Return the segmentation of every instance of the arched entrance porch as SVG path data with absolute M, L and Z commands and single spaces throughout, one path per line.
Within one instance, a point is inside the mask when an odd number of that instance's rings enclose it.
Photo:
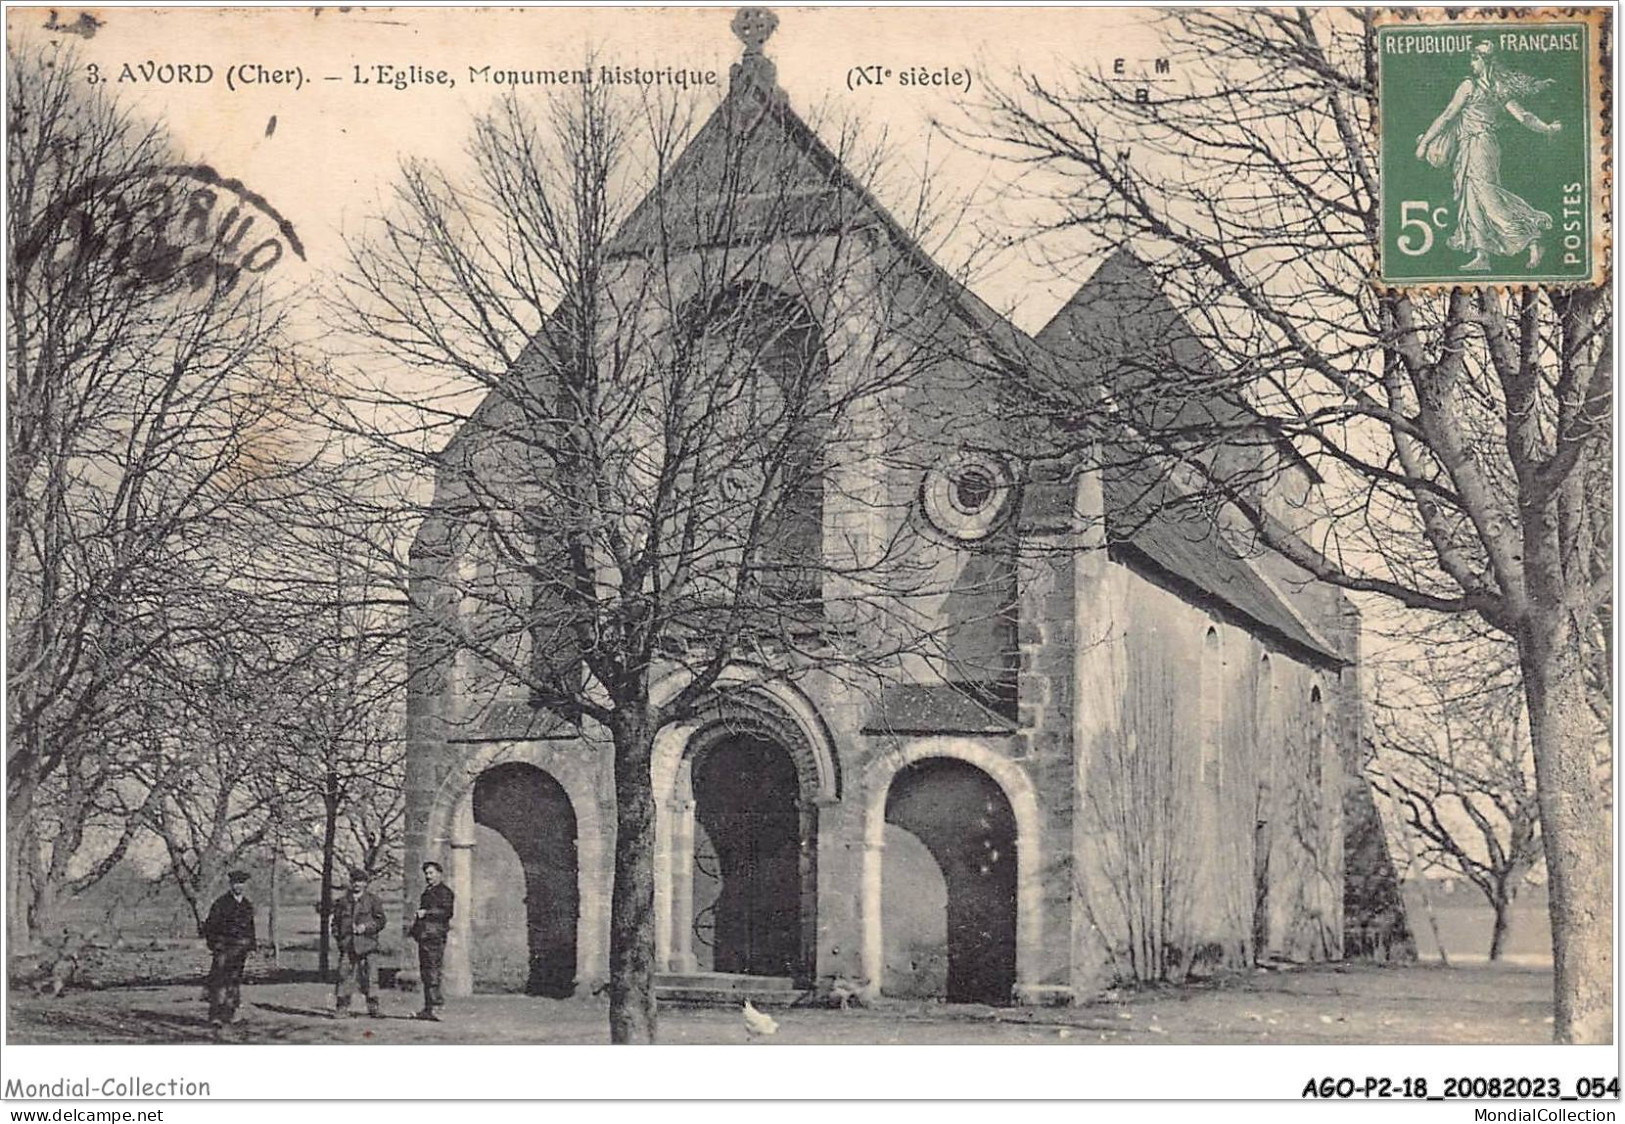
M 498 956 L 508 959 L 506 985 L 520 990 L 531 982 L 531 940 L 538 937 L 538 951 L 549 949 L 535 982 L 560 992 L 566 963 L 579 991 L 606 979 L 610 867 L 603 808 L 598 799 L 601 758 L 573 742 L 491 743 L 467 748 L 467 755 L 437 785 L 406 887 L 408 902 L 414 903 L 423 885 L 414 868 L 418 857 L 439 859 L 457 902 L 445 962 L 445 992 L 450 996 L 469 995 L 475 987 L 476 962 L 492 959 L 492 951 L 482 947 L 489 939 L 490 910 L 498 898 L 510 915 Z M 574 818 L 574 905 L 564 884 L 567 852 L 559 839 L 526 841 L 523 826 L 515 832 L 523 846 L 515 847 L 503 830 L 515 818 L 504 802 L 528 805 L 540 795 L 540 808 L 553 807 L 551 832 L 564 836 L 565 807 Z M 573 958 L 562 954 L 566 941 L 561 925 L 532 933 L 529 896 L 540 905 L 549 897 L 575 917 Z M 531 861 L 532 872 L 528 878 L 520 850 L 555 856 L 552 862 Z M 498 875 L 496 896 L 478 889 L 481 873 Z M 476 818 L 476 789 L 480 790 L 481 815 Z M 548 792 L 523 796 L 531 785 Z M 481 978 L 488 981 L 488 969 L 481 967 Z M 476 913 L 486 919 L 476 926 Z
M 988 828 L 975 843 L 993 843 L 1008 832 L 1014 846 L 1013 968 L 1000 967 L 998 981 L 974 968 L 956 979 L 982 993 L 1013 977 L 1010 993 L 999 1000 L 1020 999 L 1040 983 L 1042 948 L 1042 856 L 1041 829 L 1036 792 L 1024 769 L 995 748 L 969 738 L 935 737 L 909 742 L 896 751 L 876 757 L 865 773 L 865 844 L 862 869 L 862 957 L 866 992 L 876 996 L 885 988 L 884 865 L 889 810 L 896 826 L 918 825 L 935 799 L 946 799 L 953 789 L 963 789 L 956 801 L 964 804 L 966 791 L 982 803 L 974 819 L 988 818 Z M 949 759 L 975 768 L 984 778 L 960 776 L 945 785 L 929 771 L 904 773 L 910 766 L 933 759 Z M 963 916 L 969 918 L 984 910 L 997 919 L 1003 890 L 980 895 L 973 890 L 970 898 L 986 898 Z M 993 815 L 987 815 L 988 780 L 996 788 L 1009 812 L 1007 821 L 996 800 Z M 951 857 L 964 901 L 968 874 L 960 857 Z M 1002 853 L 997 874 L 987 886 L 991 892 L 1007 876 Z M 898 804 L 891 803 L 893 785 L 901 777 L 903 783 Z M 971 953 L 961 929 L 961 958 Z M 944 870 L 950 900 L 955 878 Z M 953 841 L 944 839 L 937 844 L 946 853 Z M 951 903 L 947 912 L 960 917 Z M 926 850 L 932 850 L 930 842 L 921 840 Z M 942 854 L 932 853 L 940 865 Z

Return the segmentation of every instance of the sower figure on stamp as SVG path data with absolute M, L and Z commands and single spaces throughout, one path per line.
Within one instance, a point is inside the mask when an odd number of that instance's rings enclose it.
M 439 1021 L 435 1009 L 445 1005 L 441 988 L 445 948 L 455 905 L 454 892 L 442 882 L 443 872 L 439 863 L 430 860 L 422 866 L 426 887 L 420 897 L 419 907 L 408 933 L 418 942 L 420 972 L 423 990 L 423 1009 L 414 1016 L 420 1020 Z
M 200 930 L 212 955 L 207 988 L 210 1024 L 218 1028 L 234 1020 L 240 1001 L 240 989 L 246 958 L 256 945 L 254 906 L 246 895 L 247 873 L 237 869 L 228 874 L 229 890 L 215 900 Z
M 1473 253 L 1462 271 L 1484 272 L 1493 268 L 1489 255 L 1516 255 L 1528 249 L 1527 268 L 1537 268 L 1542 258 L 1541 235 L 1552 228 L 1553 218 L 1500 185 L 1501 149 L 1496 136 L 1502 110 L 1530 131 L 1551 136 L 1563 130 L 1560 121 L 1545 122 L 1522 106 L 1517 99 L 1538 93 L 1554 81 L 1536 78 L 1504 67 L 1496 57 L 1492 43 L 1479 42 L 1470 58 L 1471 76 L 1462 81 L 1448 105 L 1417 140 L 1416 157 L 1438 167 L 1452 164 L 1457 215 L 1456 226 L 1447 243 L 1451 248 Z
M 375 1018 L 382 1017 L 378 999 L 373 993 L 373 958 L 379 947 L 378 936 L 387 924 L 381 901 L 367 889 L 370 876 L 363 868 L 352 868 L 350 891 L 339 906 L 336 918 L 336 929 L 342 960 L 335 995 L 336 1008 L 335 1017 L 341 1017 L 349 1008 L 354 988 L 358 986 L 366 1000 L 369 1015 Z

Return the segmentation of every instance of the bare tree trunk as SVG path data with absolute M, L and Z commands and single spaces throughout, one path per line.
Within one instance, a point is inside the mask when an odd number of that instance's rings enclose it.
M 609 985 L 611 1042 L 618 1044 L 647 1044 L 656 1041 L 657 1022 L 655 997 L 654 878 L 655 822 L 651 764 L 653 734 L 645 707 L 632 716 L 618 714 L 613 729 L 617 815 L 613 890 L 611 904 Z
M 53 802 L 57 816 L 56 830 L 53 835 L 50 858 L 38 864 L 30 909 L 31 925 L 46 940 L 53 940 L 60 931 L 58 923 L 59 909 L 67 885 L 70 866 L 83 835 L 81 825 L 86 814 L 86 799 L 77 780 L 71 777 Z
M 1549 904 L 1554 946 L 1554 1039 L 1559 1042 L 1605 1044 L 1613 1042 L 1612 1007 L 1612 814 L 1607 783 L 1598 768 L 1598 750 L 1586 698 L 1578 639 L 1569 623 L 1566 609 L 1534 609 L 1519 643 L 1535 758 L 1549 886 Z
M 271 952 L 271 960 L 274 967 L 280 967 L 279 918 L 279 896 L 280 890 L 279 870 L 280 864 L 277 850 L 273 847 L 270 857 L 269 897 L 267 926 L 268 932 L 268 941 Z
M 50 941 L 58 934 L 57 911 L 60 897 L 58 884 L 48 877 L 37 874 L 28 908 L 28 920 L 30 928 L 41 940 Z
M 31 780 L 21 780 L 16 791 L 8 795 L 6 855 L 8 893 L 6 902 L 8 947 L 19 951 L 33 947 L 36 938 L 41 935 L 32 925 L 30 907 L 33 886 L 38 876 L 38 860 L 31 823 L 34 787 Z
M 1510 930 L 1511 916 L 1511 903 L 1505 896 L 1491 901 L 1494 912 L 1494 918 L 1491 942 L 1487 958 L 1492 962 L 1500 960 L 1504 951 L 1506 939 Z
M 324 815 L 321 884 L 319 906 L 320 913 L 318 955 L 318 971 L 323 980 L 329 979 L 332 921 L 334 910 L 333 893 L 334 868 L 336 844 L 336 805 L 329 792 L 328 798 L 324 800 Z

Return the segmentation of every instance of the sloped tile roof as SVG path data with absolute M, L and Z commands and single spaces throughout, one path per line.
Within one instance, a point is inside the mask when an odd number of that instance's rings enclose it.
M 978 702 L 965 690 L 950 684 L 894 684 L 883 688 L 861 731 L 867 734 L 1004 734 L 1015 732 L 1015 723 Z
M 1181 315 L 1160 291 L 1149 270 L 1126 250 L 1109 258 L 1035 338 L 1073 383 L 1077 401 L 1102 403 L 1126 385 L 1140 412 L 1139 425 L 1183 428 L 1207 441 L 1246 421 L 1243 409 L 1227 395 L 1211 362 Z M 1206 602 L 1241 626 L 1282 644 L 1320 665 L 1342 665 L 1348 661 L 1314 633 L 1250 563 L 1235 552 L 1215 529 L 1213 517 L 1172 485 L 1172 463 L 1137 448 L 1127 432 L 1121 446 L 1102 450 L 1107 539 L 1114 556 L 1146 577 L 1170 585 L 1190 601 Z M 1157 383 L 1167 370 L 1177 370 L 1186 383 Z
M 1148 578 L 1170 584 L 1190 600 L 1215 602 L 1211 607 L 1248 631 L 1261 632 L 1318 665 L 1340 666 L 1348 661 L 1313 633 L 1246 559 L 1239 557 L 1215 528 L 1211 516 L 1181 501 L 1165 476 L 1153 480 L 1150 472 L 1114 469 L 1105 472 L 1104 495 L 1109 549 L 1115 557 Z

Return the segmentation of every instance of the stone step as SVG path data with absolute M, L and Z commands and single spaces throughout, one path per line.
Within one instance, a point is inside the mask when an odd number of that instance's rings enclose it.
M 792 991 L 796 990 L 793 979 L 788 977 L 751 975 L 736 973 L 706 972 L 656 973 L 656 986 L 663 986 L 733 990 L 773 990 Z
M 662 1002 L 708 1006 L 738 1006 L 748 999 L 756 1006 L 788 1006 L 803 998 L 805 994 L 789 977 L 756 976 L 727 973 L 695 972 L 691 973 L 661 973 L 656 976 L 656 995 Z
M 740 1008 L 747 999 L 756 1007 L 761 1009 L 790 1007 L 805 999 L 807 993 L 800 991 L 766 991 L 759 993 L 751 993 L 729 990 L 690 988 L 666 988 L 657 986 L 656 995 L 660 1003 L 676 1006 Z

